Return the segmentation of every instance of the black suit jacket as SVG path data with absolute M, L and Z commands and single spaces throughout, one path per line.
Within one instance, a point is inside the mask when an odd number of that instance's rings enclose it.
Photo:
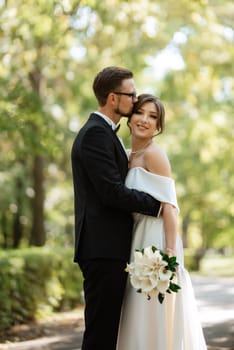
M 72 151 L 72 163 L 75 205 L 75 252 L 74 261 L 81 259 L 106 258 L 115 259 L 128 260 L 130 251 L 133 225 L 132 212 L 139 212 L 148 215 L 156 216 L 160 206 L 160 203 L 149 195 L 142 192 L 125 187 L 124 183 L 128 168 L 128 160 L 125 152 L 118 138 L 108 123 L 94 112 L 90 115 L 89 119 L 79 132 L 73 144 Z

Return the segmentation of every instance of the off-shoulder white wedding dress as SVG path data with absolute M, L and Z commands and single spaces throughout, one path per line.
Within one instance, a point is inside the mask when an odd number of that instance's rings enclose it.
M 145 295 L 137 293 L 128 280 L 123 304 L 118 339 L 118 344 L 116 350 L 207 350 L 201 325 L 198 314 L 193 289 L 188 271 L 184 268 L 183 253 L 183 247 L 179 234 L 177 240 L 177 259 L 179 263 L 177 283 L 181 286 L 181 290 L 177 293 L 167 294 L 162 305 L 156 298 L 148 301 Z M 137 189 L 148 193 L 162 202 L 170 203 L 179 210 L 177 202 L 174 180 L 170 178 L 153 174 L 140 167 L 131 168 L 126 179 L 127 187 Z M 134 214 L 134 225 L 131 255 L 131 262 L 133 258 L 134 249 L 140 249 L 148 246 L 153 245 L 160 249 L 164 249 L 164 235 L 163 222 L 162 218 L 155 218 L 139 214 Z

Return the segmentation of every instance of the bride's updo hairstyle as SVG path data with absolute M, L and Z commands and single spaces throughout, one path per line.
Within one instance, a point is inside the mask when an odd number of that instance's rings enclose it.
M 138 96 L 138 100 L 134 105 L 132 112 L 132 114 L 136 113 L 144 104 L 150 102 L 154 103 L 158 115 L 157 124 L 157 128 L 158 132 L 157 135 L 162 133 L 164 129 L 165 121 L 165 110 L 163 105 L 159 99 L 159 98 L 153 95 L 149 94 L 142 94 Z M 130 121 L 131 117 L 131 115 L 128 119 L 128 123 Z

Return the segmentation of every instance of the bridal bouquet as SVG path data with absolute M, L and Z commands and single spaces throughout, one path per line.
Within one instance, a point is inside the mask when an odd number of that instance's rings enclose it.
M 171 257 L 161 251 L 152 245 L 141 250 L 136 250 L 134 253 L 134 261 L 127 265 L 126 270 L 129 274 L 131 284 L 137 291 L 146 295 L 148 299 L 157 296 L 160 303 L 162 303 L 165 297 L 165 293 L 178 292 L 180 286 L 173 282 L 176 276 L 176 268 L 178 264 L 175 256 Z

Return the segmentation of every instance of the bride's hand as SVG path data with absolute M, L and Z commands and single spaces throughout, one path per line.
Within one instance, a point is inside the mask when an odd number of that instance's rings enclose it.
M 170 257 L 176 256 L 176 249 L 171 249 L 173 248 L 166 247 L 164 250 L 165 253 Z M 178 274 L 179 265 L 176 267 L 176 271 Z
M 164 251 L 169 257 L 176 256 L 176 250 L 168 247 L 167 246 L 164 250 Z

